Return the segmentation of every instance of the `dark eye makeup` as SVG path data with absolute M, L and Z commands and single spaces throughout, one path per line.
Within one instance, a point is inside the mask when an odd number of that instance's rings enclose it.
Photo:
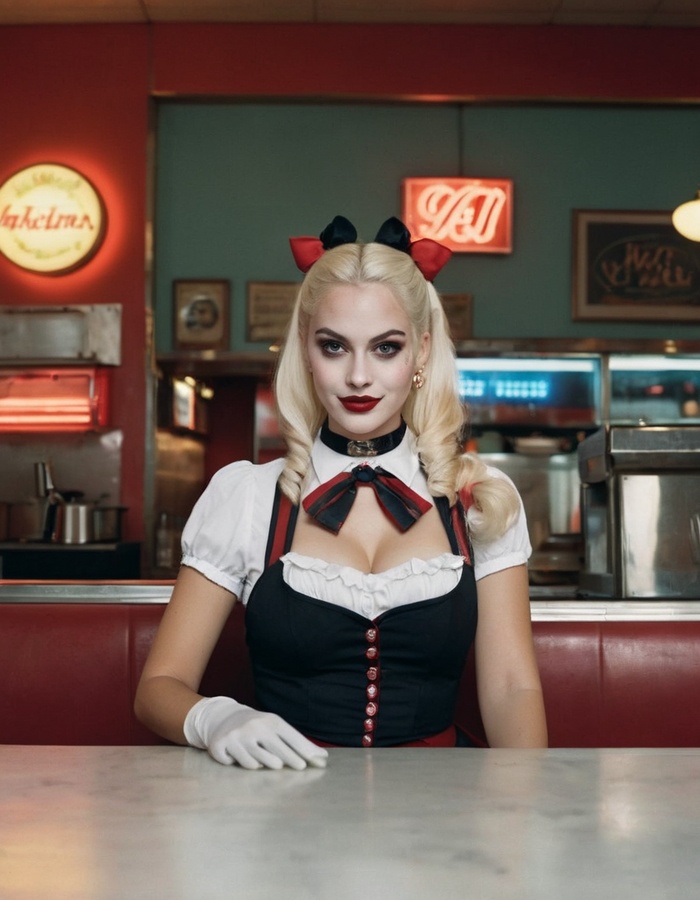
M 383 341 L 374 348 L 381 356 L 392 357 L 399 353 L 403 348 L 403 343 L 388 341 Z
M 390 333 L 378 335 L 371 344 L 372 352 L 381 358 L 387 359 L 392 358 L 401 352 L 405 346 L 405 336 L 403 332 L 392 332 L 396 337 L 391 340 Z M 324 355 L 330 357 L 338 356 L 343 352 L 347 352 L 349 348 L 344 338 L 324 328 L 316 332 L 317 345 Z
M 344 348 L 341 342 L 333 339 L 322 339 L 318 344 L 321 350 L 325 355 L 332 356 L 338 355 Z

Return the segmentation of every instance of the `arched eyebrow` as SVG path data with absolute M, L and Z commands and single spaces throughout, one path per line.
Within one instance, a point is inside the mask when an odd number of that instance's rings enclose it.
M 369 342 L 372 343 L 380 342 L 388 339 L 392 337 L 406 337 L 406 333 L 399 329 L 391 329 L 371 338 Z M 327 327 L 323 327 L 315 330 L 315 335 L 324 335 L 339 341 L 343 341 L 347 340 L 344 336 Z

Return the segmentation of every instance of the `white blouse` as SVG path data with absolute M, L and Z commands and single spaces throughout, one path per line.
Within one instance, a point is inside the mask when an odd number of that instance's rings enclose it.
M 193 567 L 210 580 L 233 593 L 245 604 L 263 569 L 275 486 L 285 463 L 280 459 L 259 466 L 246 461 L 232 463 L 217 472 L 197 502 L 184 528 L 182 540 L 182 564 Z M 386 610 L 401 605 L 443 595 L 453 589 L 461 576 L 463 557 L 447 553 L 429 560 L 413 559 L 381 573 L 368 573 L 291 552 L 282 557 L 284 581 L 297 592 L 352 609 L 370 619 Z M 317 440 L 312 451 L 311 465 L 303 490 L 303 497 L 342 471 L 349 471 L 359 464 L 380 465 L 401 479 L 425 499 L 432 500 L 415 451 L 415 438 L 408 430 L 400 446 L 378 457 L 360 458 L 338 454 Z M 522 502 L 520 514 L 508 530 L 496 542 L 474 545 L 474 566 L 476 580 L 503 569 L 526 563 L 531 550 Z M 489 475 L 508 479 L 504 473 L 489 466 Z M 469 522 L 480 513 L 472 509 L 466 514 Z

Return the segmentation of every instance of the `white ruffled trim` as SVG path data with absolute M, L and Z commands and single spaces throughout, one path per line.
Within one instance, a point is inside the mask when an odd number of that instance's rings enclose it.
M 463 557 L 446 553 L 428 560 L 412 558 L 397 566 L 379 573 L 366 573 L 354 568 L 326 562 L 317 558 L 305 556 L 294 552 L 289 552 L 281 558 L 286 570 L 294 567 L 307 571 L 312 571 L 322 576 L 329 581 L 340 579 L 347 587 L 358 587 L 371 591 L 374 584 L 382 584 L 388 581 L 398 581 L 414 576 L 426 575 L 431 576 L 444 569 L 462 569 Z
M 460 580 L 464 559 L 449 552 L 428 560 L 411 559 L 397 566 L 379 573 L 368 573 L 349 567 L 290 552 L 282 557 L 284 581 L 295 590 L 308 596 L 345 607 L 371 618 L 390 608 L 440 596 L 452 590 Z

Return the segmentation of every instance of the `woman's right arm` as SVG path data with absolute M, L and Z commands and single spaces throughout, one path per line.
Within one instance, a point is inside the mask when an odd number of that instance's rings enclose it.
M 236 601 L 235 595 L 215 584 L 191 567 L 183 566 L 180 570 L 170 601 L 166 608 L 137 689 L 135 700 L 135 711 L 137 718 L 153 731 L 174 743 L 186 744 L 183 727 L 187 713 L 201 698 L 197 691 L 211 654 Z
M 229 697 L 203 698 L 197 691 L 207 663 L 236 600 L 235 595 L 210 581 L 193 568 L 183 565 L 145 666 L 135 697 L 135 711 L 138 718 L 153 731 L 175 743 L 191 745 L 206 750 L 219 763 L 253 769 L 262 767 L 303 769 L 308 765 L 325 767 L 328 754 L 277 715 L 252 709 Z

